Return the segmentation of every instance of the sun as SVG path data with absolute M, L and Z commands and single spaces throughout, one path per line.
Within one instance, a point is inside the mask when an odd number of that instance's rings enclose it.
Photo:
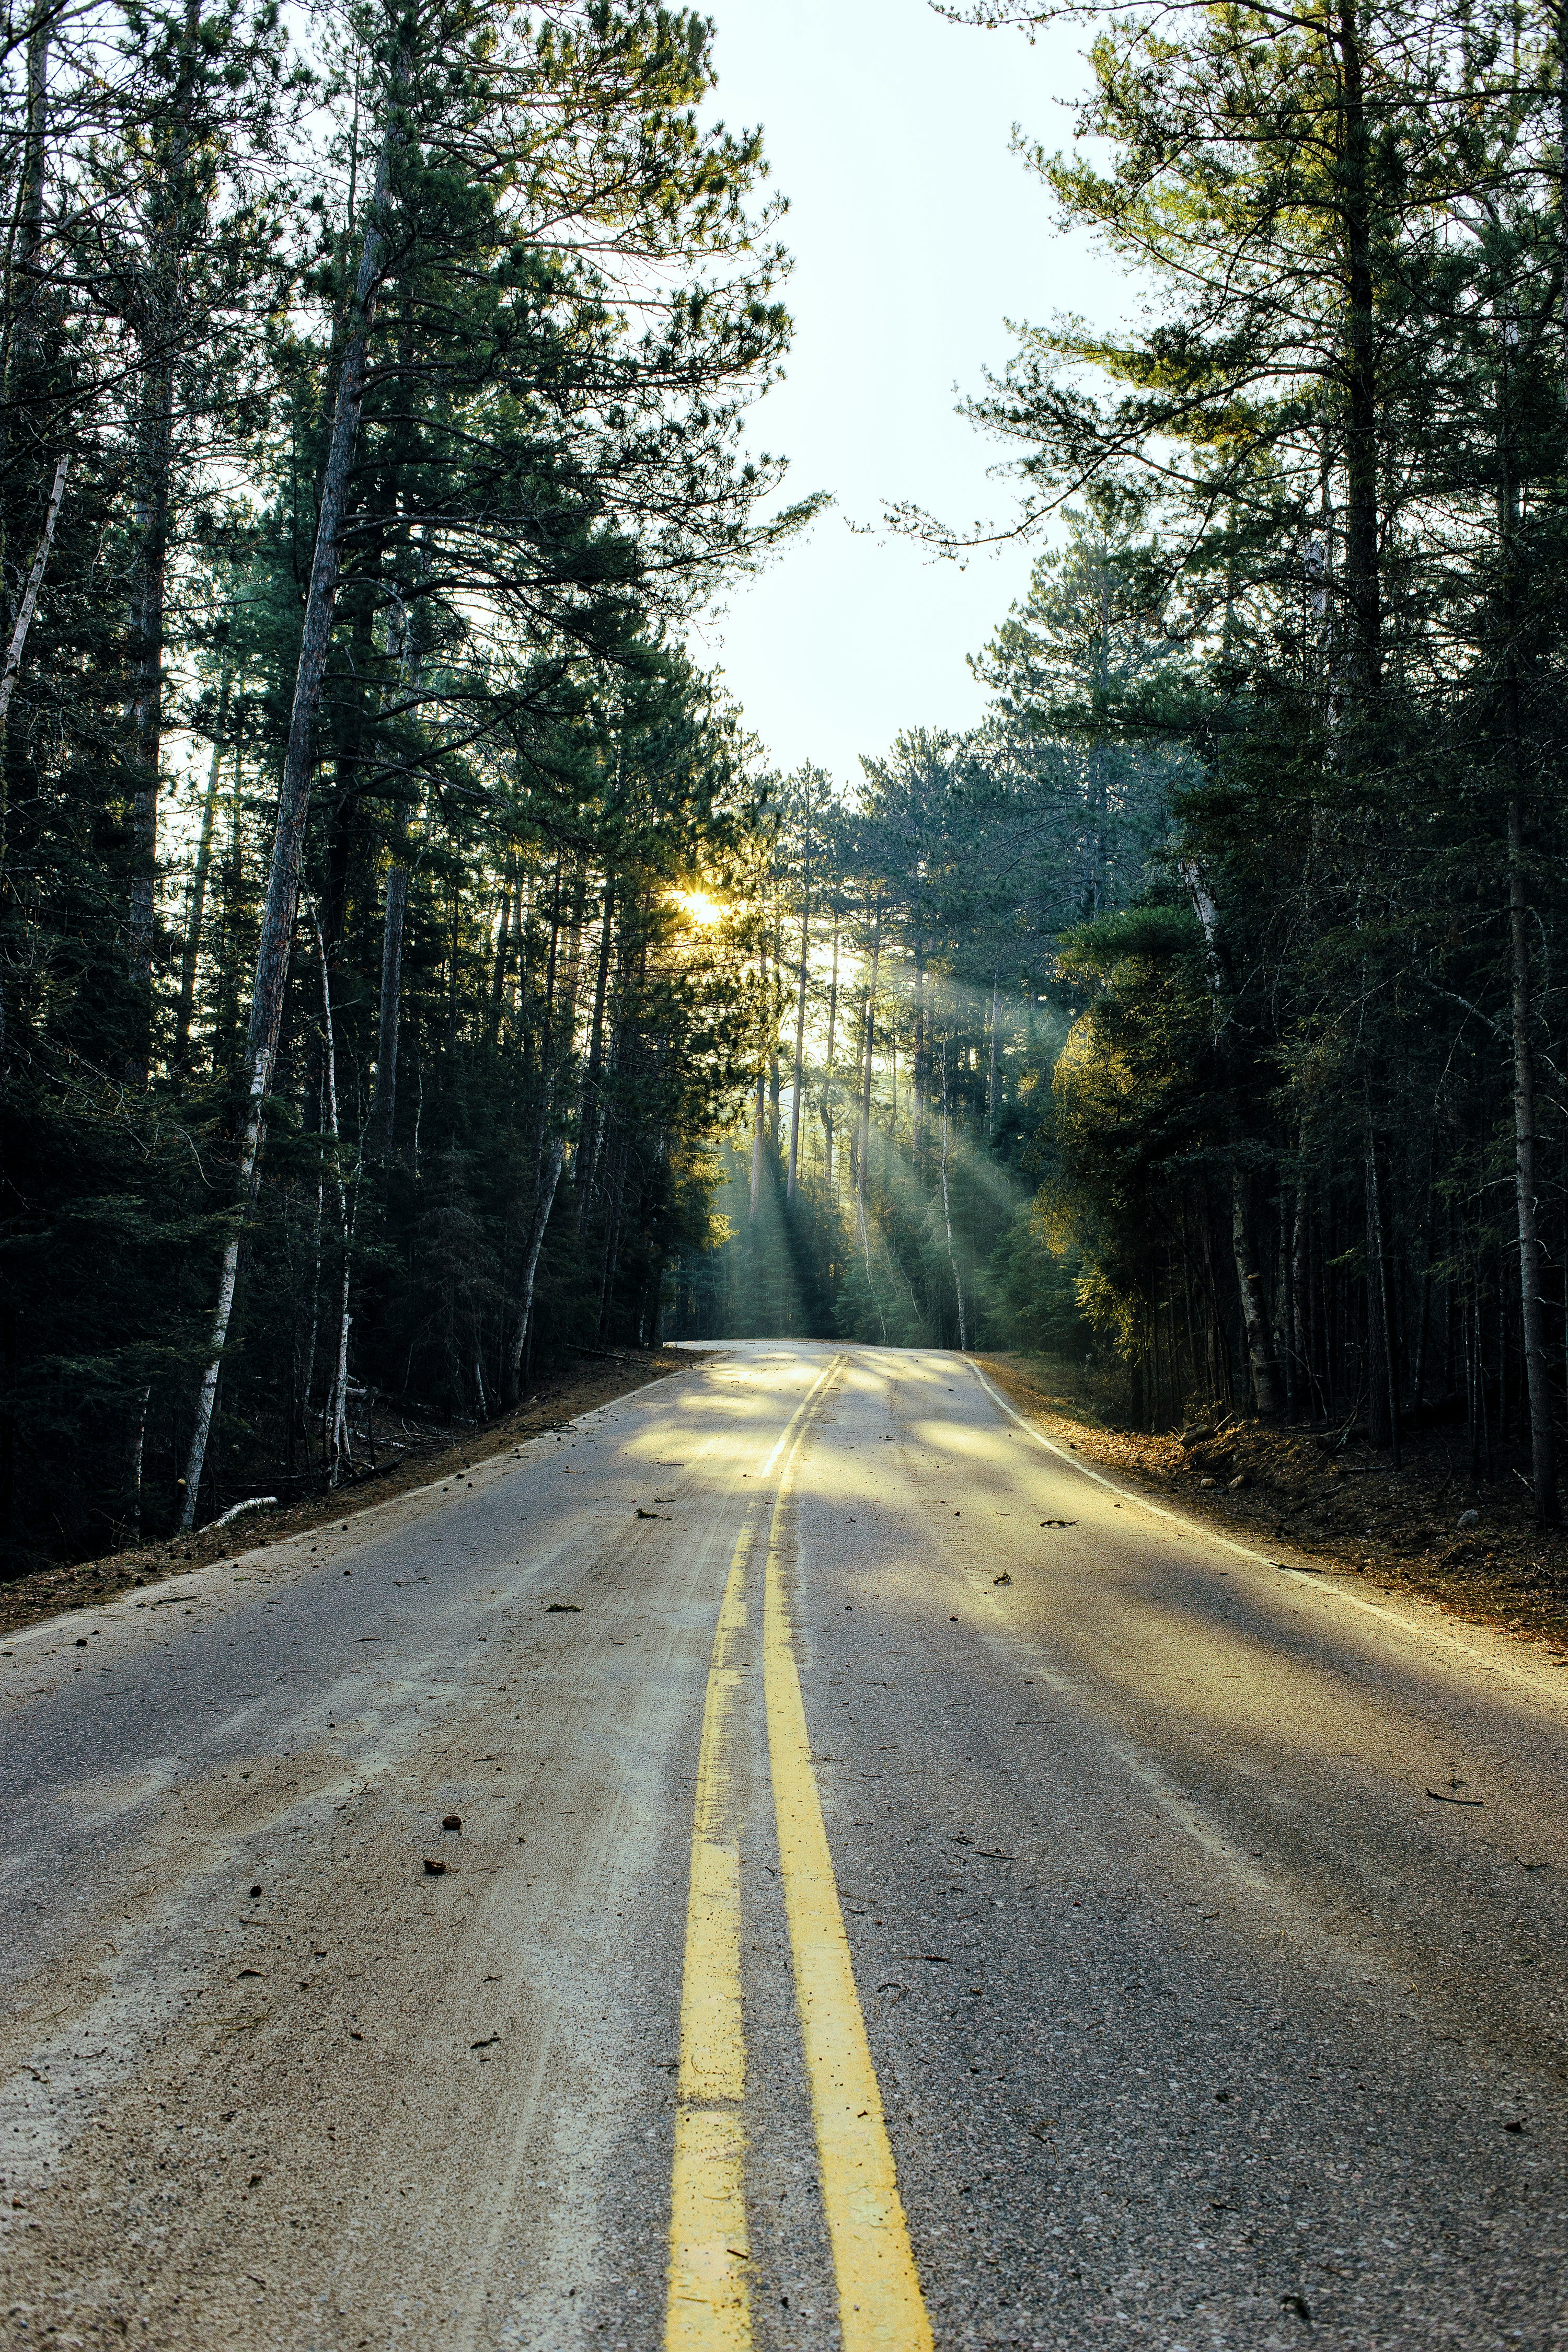
M 690 920 L 700 927 L 708 927 L 721 921 L 729 911 L 724 903 L 700 890 L 676 890 L 668 894 L 670 900 L 680 908 Z

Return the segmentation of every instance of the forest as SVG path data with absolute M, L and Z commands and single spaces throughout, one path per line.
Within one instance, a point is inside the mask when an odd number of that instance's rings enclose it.
M 340 1486 L 374 1469 L 376 1414 L 472 1428 L 510 1410 L 574 1352 L 759 1333 L 1034 1352 L 1094 1366 L 1131 1425 L 1166 1428 L 1212 1409 L 1359 1434 L 1391 1455 L 1441 1427 L 1478 1476 L 1523 1479 L 1542 1526 L 1556 1526 L 1568 1307 L 1561 707 L 1568 675 L 1568 8 L 1445 0 L 955 10 L 999 47 L 1065 16 L 1088 26 L 1089 86 L 1065 153 L 1018 133 L 1021 162 L 1139 294 L 1133 325 L 1032 324 L 966 405 L 1014 485 L 995 533 L 1035 544 L 1031 585 L 972 656 L 987 715 L 962 735 L 912 725 L 846 786 L 811 765 L 783 777 L 691 646 L 693 620 L 815 519 L 743 430 L 788 351 L 787 259 L 760 134 L 723 128 L 713 28 L 699 15 L 609 0 L 481 10 L 462 0 L 371 1 L 297 22 L 267 5 L 37 5 L 5 19 L 0 469 L 0 1533 L 6 1573 L 216 1519 L 247 1497 Z M 986 535 L 908 507 L 888 522 L 960 561 Z

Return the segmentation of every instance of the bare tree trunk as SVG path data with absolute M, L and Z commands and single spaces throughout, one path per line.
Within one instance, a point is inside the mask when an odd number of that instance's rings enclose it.
M 1369 1260 L 1369 1307 L 1377 1335 L 1393 1465 L 1400 1467 L 1402 1444 L 1399 1384 L 1398 1340 L 1389 1273 L 1387 1238 L 1375 1136 L 1368 1115 L 1365 1140 L 1366 1191 Z
M 509 961 L 510 916 L 512 895 L 510 867 L 513 859 L 509 857 L 507 873 L 503 882 L 486 1024 L 487 1042 L 493 1047 L 499 1035 L 500 1014 Z
M 838 915 L 836 909 L 833 934 L 831 980 L 829 996 L 824 1090 L 823 1123 L 825 1135 L 825 1185 L 830 1199 L 834 1189 L 834 1159 L 835 1120 L 833 1104 L 833 1088 L 837 1005 L 840 927 Z
M 804 1060 L 804 1033 L 805 1021 L 810 911 L 809 877 L 802 919 L 801 947 L 797 984 L 797 997 L 786 1191 L 786 1198 L 793 1202 L 796 1192 L 802 1103 Z
M 129 1452 L 129 1509 L 127 1517 L 127 1534 L 131 1544 L 140 1543 L 142 1531 L 142 1502 L 144 1450 L 147 1417 L 153 1388 L 150 1383 L 142 1391 L 136 1412 Z
M 8 712 L 22 659 L 26 640 L 37 604 L 58 520 L 68 470 L 68 458 L 63 456 L 58 461 L 43 533 L 31 568 L 0 676 L 0 907 L 8 892 L 9 770 L 5 740 Z M 0 1061 L 5 1055 L 7 1030 L 4 984 L 0 981 Z
M 232 685 L 232 670 L 226 662 L 220 673 L 219 702 L 207 785 L 205 790 L 183 955 L 174 1054 L 174 1067 L 183 1068 L 188 1048 L 213 835 Z
M 911 1064 L 911 1158 L 918 1169 L 924 1145 L 930 1055 L 925 982 L 925 961 L 923 935 L 917 935 L 914 952 L 913 1032 Z
M 564 1158 L 564 1139 L 558 1135 L 549 1141 L 543 1157 L 525 1250 L 517 1315 L 510 1357 L 510 1394 L 514 1402 L 520 1389 L 523 1359 L 531 1323 L 537 1269 Z
M 614 940 L 615 877 L 605 873 L 601 926 L 580 1134 L 585 1134 L 586 1152 L 579 1142 L 579 1160 L 586 1160 L 579 1180 L 577 1208 L 580 1231 L 584 1230 L 596 1187 L 605 1123 L 600 1094 L 604 1063 L 605 1020 Z
M 769 1136 L 774 1152 L 778 1148 L 781 1127 L 781 1087 L 778 1031 L 782 1014 L 781 990 L 782 955 L 782 919 L 775 914 L 773 946 L 772 978 L 769 1015 Z
M 171 342 L 174 328 L 161 303 L 144 326 L 137 513 L 139 538 L 132 609 L 132 721 L 134 780 L 132 828 L 133 856 L 128 940 L 129 967 L 141 1005 L 135 1045 L 128 1060 L 128 1077 L 145 1085 L 151 1055 L 167 562 L 171 499 L 173 376 Z
M 766 1111 L 766 1059 L 759 1064 L 756 1080 L 752 1143 L 750 1175 L 748 1222 L 754 1223 L 759 1211 L 763 1164 Z
M 860 1109 L 857 1179 L 857 1192 L 861 1221 L 864 1226 L 870 1126 L 876 998 L 879 968 L 881 907 L 879 898 L 875 908 L 872 948 L 865 1013 L 865 1054 Z
M 942 1097 L 942 1112 L 941 1182 L 947 1252 L 956 1297 L 960 1351 L 967 1351 L 964 1296 L 953 1244 L 948 1172 L 949 1110 L 945 1039 L 941 1062 Z
M 342 1171 L 335 1062 L 335 1030 L 331 1003 L 330 966 L 324 929 L 318 918 L 315 928 L 321 958 L 323 1020 L 326 1134 L 331 1160 L 338 1206 L 340 1256 L 339 1335 L 335 1374 L 324 1416 L 330 1486 L 336 1488 L 345 1469 L 352 1469 L 352 1454 L 347 1422 L 348 1364 L 352 1256 L 347 1192 Z
M 405 929 L 409 866 L 400 856 L 389 866 L 385 889 L 376 1067 L 370 1118 L 371 1150 L 376 1160 L 390 1160 L 394 1140 L 401 993 L 401 964 Z
M 990 1020 L 989 1063 L 987 1087 L 987 1138 L 994 1139 L 998 1107 L 999 1076 L 999 975 L 994 971 Z
M 68 466 L 68 458 L 63 456 L 58 460 L 43 530 L 0 674 L 0 732 L 4 731 L 30 625 L 33 619 L 56 529 Z
M 1294 1194 L 1291 1246 L 1291 1352 L 1296 1370 L 1296 1383 L 1301 1403 L 1310 1409 L 1312 1374 L 1307 1339 L 1306 1299 L 1308 1282 L 1308 1202 L 1304 1169 L 1299 1169 Z M 1302 1137 L 1303 1156 L 1306 1138 Z
M 1234 1075 L 1232 988 L 1219 940 L 1217 909 L 1195 866 L 1188 862 L 1183 869 L 1205 937 L 1209 981 L 1215 1011 L 1215 1042 L 1225 1072 L 1231 1154 L 1231 1222 L 1232 1245 L 1249 1366 L 1258 1412 L 1268 1418 L 1279 1411 L 1279 1379 L 1263 1299 L 1263 1285 L 1247 1215 L 1247 1182 L 1239 1160 L 1242 1123 L 1239 1096 Z
M 354 305 L 340 373 L 308 593 L 266 900 L 263 910 L 247 1042 L 247 1099 L 237 1175 L 236 1213 L 220 1269 L 217 1297 L 184 1481 L 180 1526 L 194 1528 L 223 1351 L 232 1314 L 243 1228 L 254 1193 L 263 1138 L 263 1114 L 281 1027 L 313 768 L 313 721 L 331 644 L 347 486 L 363 403 L 369 337 L 374 316 L 385 237 L 384 215 L 391 172 L 393 134 L 389 131 L 382 152 L 356 278 Z
M 1542 1526 L 1558 1526 L 1561 1515 L 1556 1480 L 1552 1406 L 1543 1314 L 1544 1266 L 1538 1223 L 1539 1179 L 1535 1087 L 1531 1034 L 1532 995 L 1521 794 L 1516 789 L 1509 803 L 1509 876 L 1512 975 L 1511 1005 L 1513 1054 L 1516 1195 L 1522 1325 L 1531 1434 L 1532 1490 L 1538 1522 Z

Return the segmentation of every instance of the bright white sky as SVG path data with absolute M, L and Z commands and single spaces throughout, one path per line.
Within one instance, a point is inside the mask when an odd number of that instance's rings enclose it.
M 1028 45 L 1018 32 L 989 33 L 944 22 L 921 0 L 704 0 L 717 25 L 718 109 L 731 125 L 763 125 L 775 187 L 791 200 L 783 235 L 797 264 L 784 295 L 797 324 L 786 380 L 757 409 L 752 442 L 790 458 L 789 496 L 826 488 L 838 503 L 766 576 L 738 590 L 723 619 L 701 632 L 694 651 L 718 667 L 777 765 L 788 771 L 809 760 L 847 782 L 859 778 L 858 755 L 884 752 L 902 727 L 965 728 L 980 716 L 985 698 L 966 667 L 1026 583 L 1031 555 L 1016 545 L 959 568 L 881 529 L 883 501 L 907 499 L 959 524 L 1011 512 L 1010 486 L 986 478 L 1003 452 L 954 414 L 956 399 L 1009 355 L 1008 318 L 1043 322 L 1062 310 L 1111 320 L 1124 307 L 1112 266 L 1054 227 L 1049 194 L 1008 150 L 1014 122 L 1053 148 L 1070 140 L 1069 98 L 1083 82 L 1078 33 Z

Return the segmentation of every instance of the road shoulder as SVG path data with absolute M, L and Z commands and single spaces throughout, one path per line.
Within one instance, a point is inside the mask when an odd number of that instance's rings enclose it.
M 1148 1433 L 1107 1428 L 1079 1412 L 1049 1384 L 1048 1368 L 1019 1356 L 985 1354 L 974 1360 L 1007 1398 L 1056 1444 L 1190 1521 L 1292 1567 L 1342 1581 L 1351 1591 L 1434 1605 L 1450 1618 L 1507 1635 L 1552 1664 L 1568 1666 L 1568 1540 L 1483 1519 L 1473 1542 L 1428 1542 L 1430 1498 L 1423 1494 L 1409 1504 L 1409 1532 L 1400 1531 L 1398 1499 L 1367 1514 L 1373 1523 L 1365 1534 L 1301 1524 L 1303 1498 L 1331 1519 L 1348 1483 L 1344 1470 L 1326 1462 L 1300 1472 L 1311 1443 L 1244 1421 L 1194 1445 L 1173 1433 Z M 1380 1464 L 1351 1472 L 1359 1500 L 1361 1480 L 1388 1484 L 1391 1475 Z

